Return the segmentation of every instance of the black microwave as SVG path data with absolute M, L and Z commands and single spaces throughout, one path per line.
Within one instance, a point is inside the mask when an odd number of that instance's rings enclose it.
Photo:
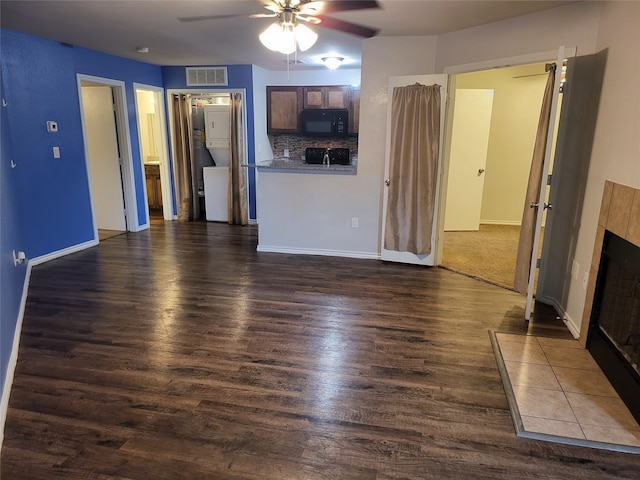
M 348 133 L 348 110 L 339 110 L 319 109 L 313 110 L 303 110 L 300 114 L 300 130 L 302 135 L 311 136 L 334 137 L 346 136 Z

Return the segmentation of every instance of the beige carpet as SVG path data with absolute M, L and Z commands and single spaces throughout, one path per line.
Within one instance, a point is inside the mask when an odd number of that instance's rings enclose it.
M 444 232 L 444 239 L 442 267 L 492 283 L 512 290 L 520 227 L 504 225 L 480 225 L 480 230 L 468 232 L 450 231 Z

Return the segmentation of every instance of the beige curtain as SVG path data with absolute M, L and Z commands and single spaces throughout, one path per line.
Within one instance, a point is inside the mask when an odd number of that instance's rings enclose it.
M 244 139 L 245 123 L 243 113 L 243 102 L 241 93 L 233 93 L 231 96 L 231 124 L 230 128 L 231 136 L 231 158 L 229 170 L 228 224 L 246 225 L 248 221 L 247 188 L 247 174 L 246 167 L 242 166 L 245 158 L 244 143 Z
M 390 153 L 388 197 L 385 227 L 384 249 L 422 254 L 429 254 L 431 250 L 431 241 L 434 212 L 440 133 L 440 120 L 441 98 L 439 85 L 427 86 L 416 84 L 414 85 L 394 88 L 392 98 L 391 138 Z
M 514 288 L 521 294 L 527 294 L 535 233 L 535 228 L 537 209 L 529 206 L 533 203 L 538 203 L 540 191 L 545 171 L 543 172 L 545 152 L 547 144 L 556 68 L 555 64 L 548 64 L 546 67 L 549 72 L 543 99 L 534 148 L 528 184 L 525 199 L 519 239 L 514 282 Z
M 191 99 L 189 94 L 174 94 L 173 99 L 174 137 L 175 152 L 176 156 L 175 160 L 176 186 L 178 202 L 178 221 L 191 221 L 200 219 L 200 205 L 197 190 L 194 155 L 191 131 Z

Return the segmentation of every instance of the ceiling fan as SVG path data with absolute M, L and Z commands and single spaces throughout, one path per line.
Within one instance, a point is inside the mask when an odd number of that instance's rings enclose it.
M 247 15 L 240 14 L 222 15 L 211 15 L 177 18 L 182 22 L 189 22 L 220 19 L 247 16 L 251 18 L 277 18 L 280 25 L 305 26 L 298 23 L 299 21 L 344 32 L 365 38 L 373 37 L 379 32 L 375 29 L 325 16 L 326 14 L 363 9 L 381 8 L 377 0 L 338 0 L 328 1 L 306 0 L 263 0 L 264 7 L 272 13 L 259 13 Z

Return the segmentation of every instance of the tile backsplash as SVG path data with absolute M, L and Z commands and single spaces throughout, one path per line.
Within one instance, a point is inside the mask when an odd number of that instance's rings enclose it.
M 338 138 L 306 137 L 294 134 L 281 134 L 277 135 L 271 135 L 270 138 L 274 158 L 280 158 L 284 157 L 284 150 L 288 148 L 290 160 L 300 160 L 304 159 L 305 149 L 309 147 L 326 148 L 349 148 L 351 159 L 357 159 L 358 149 L 358 139 L 356 136 L 352 137 Z

